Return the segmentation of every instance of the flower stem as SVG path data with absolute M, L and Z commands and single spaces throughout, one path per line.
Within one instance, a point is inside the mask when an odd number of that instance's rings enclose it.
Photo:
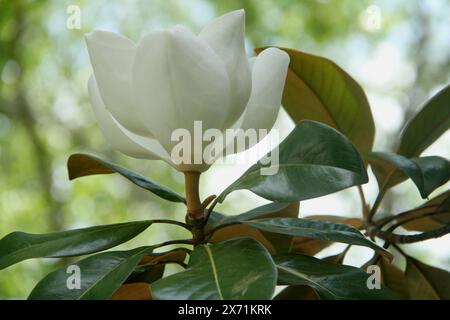
M 200 172 L 189 171 L 184 173 L 185 177 L 185 188 L 186 198 L 187 212 L 188 216 L 191 220 L 195 220 L 199 219 L 203 217 L 203 209 L 204 209 L 200 200 L 199 193 L 199 188 Z

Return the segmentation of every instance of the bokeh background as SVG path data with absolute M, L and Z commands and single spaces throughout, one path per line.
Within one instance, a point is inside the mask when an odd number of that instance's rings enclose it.
M 450 82 L 450 2 L 443 0 L 356 1 L 352 0 L 255 0 L 217 1 L 209 0 L 89 1 L 52 1 L 0 0 L 0 238 L 15 230 L 40 233 L 94 225 L 160 217 L 184 219 L 184 208 L 180 205 L 167 203 L 147 192 L 143 191 L 117 175 L 92 176 L 69 182 L 65 162 L 71 153 L 88 152 L 116 162 L 183 193 L 183 176 L 162 162 L 131 159 L 114 151 L 98 129 L 87 96 L 87 82 L 91 69 L 83 35 L 97 28 L 119 32 L 137 41 L 148 31 L 181 23 L 198 32 L 211 18 L 241 7 L 246 10 L 247 48 L 250 57 L 254 47 L 266 45 L 285 46 L 325 56 L 335 61 L 353 76 L 366 89 L 376 124 L 375 150 L 392 151 L 404 125 L 428 97 Z M 26 298 L 37 281 L 65 261 L 43 259 L 26 261 L 0 272 L 0 299 Z M 302 202 L 301 216 L 320 213 L 360 217 L 360 205 L 355 187 L 329 196 Z M 405 246 L 405 250 L 430 264 L 450 270 L 449 236 L 436 240 Z M 236 165 L 215 165 L 202 177 L 201 191 L 203 196 L 219 192 L 240 175 L 252 163 Z M 423 202 L 412 183 L 407 181 L 394 188 L 385 199 L 380 212 L 400 212 Z M 232 194 L 217 210 L 226 213 L 239 213 L 266 202 L 244 190 Z M 174 227 L 150 227 L 146 232 L 122 247 L 129 247 L 186 235 Z M 446 132 L 426 153 L 450 157 L 450 133 Z M 77 5 L 81 13 L 81 29 L 67 29 L 68 7 Z M 354 248 L 345 262 L 359 266 L 371 257 L 370 251 Z M 282 110 L 276 125 L 284 138 L 294 125 Z M 368 201 L 373 201 L 378 189 L 373 178 L 364 188 Z M 448 188 L 448 184 L 435 192 L 431 197 Z M 340 248 L 332 247 L 323 254 Z

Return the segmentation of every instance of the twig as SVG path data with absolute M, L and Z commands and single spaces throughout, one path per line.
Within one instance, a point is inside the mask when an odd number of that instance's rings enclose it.
M 173 220 L 165 219 L 156 219 L 151 221 L 153 222 L 151 223 L 160 223 L 171 224 L 179 226 L 184 228 L 190 231 L 192 228 L 191 226 L 185 223 Z
M 403 235 L 395 234 L 391 232 L 379 230 L 374 228 L 370 231 L 370 235 L 376 236 L 391 243 L 412 243 L 440 237 L 450 233 L 450 224 L 445 226 L 429 232 L 424 232 L 420 234 L 410 235 Z
M 214 208 L 217 204 L 218 202 L 218 198 L 215 198 L 211 205 L 208 209 L 206 216 L 205 215 L 204 225 L 206 225 Z
M 156 245 L 152 246 L 154 250 L 155 249 L 165 246 L 175 244 L 186 244 L 193 245 L 194 243 L 193 239 L 183 239 L 179 240 L 172 240 L 166 241 Z
M 189 171 L 184 173 L 185 179 L 185 188 L 186 200 L 187 212 L 188 216 L 191 220 L 195 220 L 200 219 L 203 215 L 203 209 L 202 204 L 200 200 L 199 194 L 199 190 L 200 172 Z
M 397 228 L 407 223 L 412 221 L 421 219 L 426 217 L 440 214 L 447 213 L 446 211 L 437 211 L 433 212 L 428 212 L 419 216 L 408 217 L 408 218 L 401 220 L 396 223 L 388 228 L 387 232 L 392 232 Z
M 361 186 L 359 184 L 357 187 L 360 198 L 361 200 L 363 217 L 366 222 L 369 216 L 369 212 L 367 202 L 365 198 L 364 192 Z
M 429 210 L 433 210 L 439 207 L 440 206 L 435 205 L 431 205 L 425 207 L 413 209 L 411 210 L 405 211 L 399 214 L 393 216 L 387 217 L 376 222 L 375 222 L 374 226 L 380 229 L 387 224 L 395 220 L 398 220 L 412 213 L 417 212 L 417 213 L 421 212 L 423 213 L 416 217 L 420 218 L 423 216 L 427 216 L 430 214 Z M 437 214 L 438 212 L 434 211 L 430 212 L 432 213 L 436 213 Z M 445 213 L 443 212 L 439 212 L 440 215 L 440 213 Z
M 386 192 L 384 189 L 381 189 L 376 199 L 372 208 L 368 214 L 367 221 L 370 222 L 371 222 L 373 217 L 376 213 L 379 207 Z

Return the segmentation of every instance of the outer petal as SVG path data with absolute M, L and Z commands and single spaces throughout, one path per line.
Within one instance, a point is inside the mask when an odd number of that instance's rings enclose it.
M 225 63 L 230 80 L 231 97 L 230 102 L 230 111 L 227 117 L 226 126 L 229 127 L 237 120 L 244 110 L 249 98 L 251 89 L 251 74 L 245 50 L 245 10 L 238 10 L 226 14 L 210 22 L 199 34 L 199 38 L 205 41 L 217 54 Z
M 109 111 L 105 107 L 97 85 L 96 80 L 93 76 L 91 76 L 88 83 L 88 89 L 91 102 L 95 116 L 102 132 L 106 138 L 113 146 L 117 150 L 132 157 L 138 158 L 157 159 L 168 161 L 169 158 L 167 154 L 160 144 L 154 139 L 142 137 L 129 131 L 122 126 L 114 119 Z
M 241 127 L 245 130 L 250 128 L 259 129 L 266 129 L 270 130 L 273 126 L 276 120 L 280 106 L 289 63 L 289 55 L 283 51 L 276 48 L 268 48 L 262 52 L 254 59 L 252 71 L 252 91 L 246 109 Z
M 210 47 L 200 40 L 186 28 L 177 26 L 169 30 L 150 33 L 144 38 L 138 47 L 133 70 L 133 85 L 135 102 L 141 116 L 148 128 L 169 153 L 176 142 L 171 141 L 172 132 L 176 129 L 183 128 L 193 132 L 194 121 L 202 120 L 203 131 L 209 128 L 223 129 L 226 116 L 229 108 L 229 82 L 226 70 L 223 62 Z
M 136 47 L 131 40 L 111 32 L 103 31 L 95 31 L 85 36 L 91 62 L 102 99 L 106 107 L 123 126 L 137 133 L 148 133 L 134 110 L 132 102 L 131 80 L 132 76 L 132 67 L 136 51 Z

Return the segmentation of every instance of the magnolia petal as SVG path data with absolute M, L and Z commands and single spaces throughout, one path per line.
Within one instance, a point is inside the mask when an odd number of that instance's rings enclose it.
M 113 146 L 117 150 L 125 154 L 135 158 L 160 159 L 167 161 L 169 160 L 167 153 L 155 139 L 147 138 L 135 134 L 124 128 L 115 120 L 111 114 L 105 107 L 97 85 L 95 77 L 91 76 L 88 83 L 88 89 L 89 95 L 95 116 L 102 132 L 105 137 Z
M 169 30 L 154 32 L 148 35 L 141 41 L 136 54 L 133 72 L 133 85 L 135 102 L 141 118 L 145 121 L 148 128 L 169 153 L 176 142 L 170 140 L 175 129 L 183 128 L 193 132 L 194 121 L 201 120 L 203 129 L 214 128 L 222 129 L 229 109 L 229 82 L 227 73 L 223 62 L 212 49 L 187 29 L 181 26 L 177 26 Z
M 270 130 L 273 126 L 275 122 L 281 105 L 281 101 L 289 63 L 289 55 L 283 51 L 276 48 L 268 48 L 259 54 L 252 63 L 252 89 L 249 101 L 247 105 L 242 125 L 242 129 L 246 130 L 250 128 L 257 129 L 265 129 Z
M 241 9 L 226 14 L 212 21 L 200 32 L 199 37 L 209 45 L 224 62 L 229 76 L 231 93 L 230 102 L 230 111 L 225 122 L 227 127 L 231 126 L 241 115 L 248 101 L 251 90 L 251 74 L 245 50 L 245 11 Z
M 139 117 L 137 116 L 132 104 L 132 92 L 131 85 L 132 69 L 136 48 L 132 41 L 120 35 L 111 32 L 103 31 L 95 31 L 85 36 L 91 62 L 102 99 L 106 107 L 120 123 L 128 129 L 138 133 L 148 135 L 148 132 Z

